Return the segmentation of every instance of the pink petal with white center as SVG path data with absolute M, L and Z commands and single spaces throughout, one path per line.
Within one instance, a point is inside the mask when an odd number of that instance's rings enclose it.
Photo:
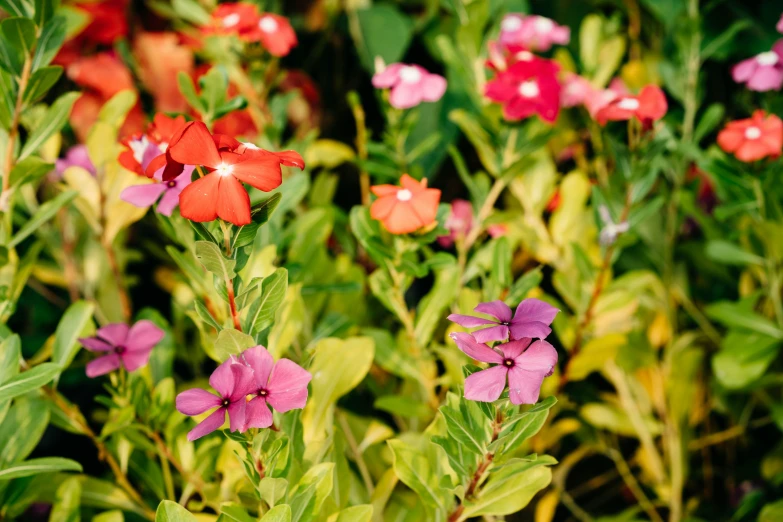
M 201 414 L 213 408 L 218 407 L 222 404 L 222 399 L 205 390 L 196 388 L 179 393 L 176 398 L 176 409 L 181 413 L 192 416 Z
M 470 334 L 457 332 L 459 333 L 452 333 L 451 337 L 455 342 L 460 350 L 473 359 L 484 362 L 493 363 L 502 363 L 504 357 L 486 345 L 476 341 L 474 337 Z
M 187 434 L 187 439 L 192 442 L 208 434 L 213 432 L 221 427 L 225 421 L 225 414 L 226 410 L 224 408 L 220 408 L 211 414 L 203 421 Z
M 400 63 L 394 63 L 386 67 L 382 72 L 375 74 L 372 78 L 372 83 L 375 88 L 382 89 L 393 87 L 399 80 L 399 70 L 405 65 Z
M 492 402 L 498 399 L 502 393 L 505 387 L 506 381 L 507 368 L 501 365 L 499 365 L 472 374 L 465 379 L 465 387 L 464 396 L 466 399 L 483 402 Z
M 732 68 L 732 76 L 735 82 L 744 83 L 750 79 L 758 66 L 755 57 L 741 61 Z
M 113 353 L 98 358 L 88 363 L 86 367 L 86 375 L 91 378 L 106 374 L 119 368 L 121 362 L 118 355 Z
M 307 385 L 312 378 L 311 374 L 294 362 L 287 359 L 281 359 L 276 363 L 269 379 L 267 400 L 276 411 L 283 413 L 290 410 L 305 407 L 308 395 Z

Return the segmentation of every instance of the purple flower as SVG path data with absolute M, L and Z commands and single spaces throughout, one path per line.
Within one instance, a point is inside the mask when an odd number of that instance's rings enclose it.
M 484 326 L 486 327 L 472 333 L 477 342 L 484 343 L 492 341 L 518 340 L 525 338 L 544 338 L 551 333 L 550 325 L 559 311 L 559 310 L 545 302 L 534 298 L 530 298 L 522 301 L 517 308 L 513 316 L 510 308 L 500 300 L 479 304 L 474 310 L 494 317 L 495 320 L 486 319 L 467 315 L 455 314 L 448 315 L 448 319 L 466 328 Z
M 442 97 L 446 90 L 447 84 L 445 78 L 439 75 L 430 73 L 418 65 L 408 65 L 400 63 L 395 63 L 385 67 L 382 71 L 375 74 L 371 80 L 375 88 L 382 89 L 390 88 L 391 92 L 389 101 L 392 106 L 399 109 L 406 109 L 414 107 L 423 102 L 436 102 Z
M 526 338 L 499 345 L 499 351 L 479 342 L 468 333 L 452 333 L 451 337 L 462 351 L 475 360 L 496 364 L 487 369 L 473 373 L 466 378 L 464 395 L 466 399 L 483 402 L 492 402 L 498 399 L 505 388 L 507 380 L 509 387 L 509 398 L 512 404 L 535 404 L 538 399 L 543 379 L 552 374 L 558 359 L 557 351 L 550 343 L 541 340 L 531 343 L 532 339 Z
M 64 158 L 58 159 L 55 162 L 55 171 L 58 177 L 61 177 L 66 169 L 73 166 L 77 166 L 83 168 L 93 175 L 95 175 L 96 170 L 89 156 L 88 150 L 85 145 L 80 144 L 71 147 L 67 151 Z
M 131 372 L 147 364 L 152 350 L 164 336 L 164 331 L 148 320 L 142 320 L 130 327 L 123 323 L 115 323 L 107 325 L 97 330 L 95 337 L 78 339 L 82 345 L 89 351 L 107 354 L 88 363 L 86 367 L 86 375 L 92 378 L 108 373 L 122 367 Z
M 272 356 L 263 346 L 257 346 L 243 352 L 241 356 L 253 371 L 254 377 L 254 385 L 251 392 L 254 396 L 247 404 L 247 412 L 245 424 L 243 430 L 250 428 L 267 428 L 272 425 L 273 421 L 272 413 L 267 405 L 271 405 L 276 411 L 282 413 L 295 409 L 304 407 L 308 396 L 308 391 L 307 387 L 312 377 L 310 373 L 289 359 L 281 359 L 274 363 Z
M 193 441 L 210 433 L 221 427 L 225 421 L 226 414 L 228 414 L 230 431 L 238 431 L 243 429 L 246 418 L 246 396 L 254 391 L 255 387 L 252 369 L 232 357 L 216 368 L 209 380 L 210 385 L 218 392 L 219 397 L 203 389 L 190 389 L 179 394 L 176 398 L 176 407 L 179 412 L 190 416 L 202 414 L 213 408 L 218 408 L 187 434 L 188 441 Z
M 739 83 L 744 83 L 749 90 L 757 91 L 761 92 L 773 90 L 779 90 L 783 85 L 783 40 L 779 40 L 774 45 L 771 51 L 764 52 L 745 60 L 734 66 L 732 70 L 732 75 L 734 80 Z
M 166 182 L 162 182 L 163 167 L 154 173 L 153 179 L 157 180 L 157 183 L 135 185 L 125 188 L 120 196 L 122 200 L 138 207 L 148 207 L 160 200 L 156 208 L 157 212 L 170 217 L 174 209 L 179 203 L 179 194 L 190 184 L 194 166 L 188 164 L 179 176 Z M 149 142 L 145 138 L 128 144 L 134 152 L 134 156 L 140 156 L 142 169 L 143 172 L 152 160 L 162 153 L 158 146 Z

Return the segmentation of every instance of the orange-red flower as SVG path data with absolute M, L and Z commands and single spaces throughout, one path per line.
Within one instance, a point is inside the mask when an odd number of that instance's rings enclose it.
M 441 190 L 428 188 L 426 178 L 419 182 L 407 174 L 403 174 L 400 180 L 402 186 L 386 185 L 373 186 L 371 190 L 378 198 L 373 203 L 370 209 L 371 218 L 381 221 L 385 228 L 393 234 L 403 234 L 413 232 L 434 223 L 441 194 Z
M 127 148 L 119 154 L 118 161 L 123 167 L 140 175 L 145 175 L 145 166 L 167 149 L 169 143 L 177 132 L 185 126 L 186 122 L 184 116 L 170 117 L 162 113 L 157 113 L 144 133 L 137 133 L 120 141 Z
M 191 76 L 194 68 L 194 60 L 193 51 L 185 45 L 181 45 L 179 37 L 176 33 L 166 32 L 142 32 L 137 35 L 134 42 L 134 51 L 139 65 L 138 69 L 141 82 L 144 86 L 154 97 L 156 110 L 168 112 L 184 112 L 188 106 L 178 87 L 177 76 L 180 70 Z
M 259 13 L 254 5 L 243 3 L 226 3 L 218 6 L 213 13 L 209 24 L 203 28 L 204 34 L 218 34 L 222 35 L 235 34 L 244 40 L 250 42 L 259 42 L 271 54 L 275 56 L 286 56 L 298 43 L 296 35 L 288 19 L 282 16 L 270 13 Z
M 239 226 L 249 224 L 251 220 L 249 197 L 242 183 L 246 183 L 262 191 L 271 191 L 282 183 L 281 165 L 304 168 L 304 163 L 300 155 L 293 151 L 273 153 L 222 135 L 211 135 L 202 122 L 190 122 L 171 141 L 165 155 L 160 156 L 149 165 L 147 173 L 157 171 L 163 164 L 155 162 L 161 158 L 176 166 L 171 170 L 168 163 L 162 177 L 165 182 L 173 173 L 180 174 L 182 165 L 200 165 L 205 167 L 208 174 L 189 185 L 180 195 L 180 212 L 183 217 L 198 222 L 212 221 L 218 217 Z
M 725 152 L 732 153 L 742 162 L 752 162 L 768 157 L 779 157 L 783 148 L 783 121 L 774 114 L 766 116 L 763 110 L 756 110 L 751 118 L 729 122 L 719 134 L 717 140 L 718 144 Z
M 668 107 L 667 101 L 663 91 L 658 87 L 651 84 L 642 89 L 638 96 L 626 95 L 617 97 L 598 110 L 596 118 L 599 124 L 603 125 L 608 121 L 625 121 L 634 117 L 647 126 L 652 122 L 660 119 L 666 114 Z

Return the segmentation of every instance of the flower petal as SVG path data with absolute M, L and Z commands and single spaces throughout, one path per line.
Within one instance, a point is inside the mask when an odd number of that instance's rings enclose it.
M 502 363 L 503 356 L 484 344 L 477 342 L 473 336 L 466 333 L 457 332 L 452 333 L 450 337 L 454 340 L 460 350 L 473 359 L 484 362 L 493 363 Z
M 252 370 L 254 375 L 254 381 L 257 388 L 267 388 L 270 375 L 274 366 L 274 359 L 264 346 L 260 345 L 243 351 L 242 356 Z
M 222 398 L 229 398 L 234 388 L 234 376 L 231 367 L 235 363 L 231 358 L 221 364 L 214 370 L 209 379 L 209 382 L 212 388 L 216 390 Z
M 524 322 L 537 321 L 550 325 L 560 310 L 543 301 L 535 298 L 529 298 L 522 301 L 518 306 L 514 314 L 513 320 L 522 319 Z
M 276 189 L 282 182 L 282 173 L 280 165 L 280 159 L 276 156 L 271 154 L 259 153 L 252 151 L 248 151 L 243 154 L 238 154 L 231 152 L 224 152 L 220 154 L 223 162 L 233 167 L 232 174 L 234 177 L 260 190 L 267 192 Z
M 167 151 L 174 160 L 185 165 L 201 165 L 213 168 L 220 164 L 221 160 L 218 150 L 206 125 L 202 122 L 190 122 L 184 127 L 182 131 L 176 139 L 176 142 L 171 144 Z
M 305 407 L 308 395 L 308 384 L 312 378 L 311 373 L 289 359 L 280 359 L 275 365 L 269 379 L 267 400 L 276 411 L 283 413 L 293 409 Z
M 472 374 L 465 379 L 465 387 L 464 396 L 466 399 L 483 402 L 492 402 L 498 399 L 504 390 L 506 383 L 506 375 L 508 371 L 506 367 L 499 365 Z
M 372 78 L 372 83 L 375 88 L 384 89 L 393 87 L 399 80 L 399 71 L 405 65 L 400 63 L 394 63 L 386 67 L 380 73 L 376 73 Z
M 389 100 L 391 106 L 398 109 L 406 109 L 414 107 L 421 103 L 422 99 L 422 93 L 418 84 L 413 84 L 399 83 L 392 88 Z
M 558 361 L 558 355 L 556 350 L 550 343 L 540 340 L 531 344 L 522 354 L 515 358 L 516 366 L 528 371 L 542 372 L 546 375 L 550 375 Z
M 196 388 L 184 391 L 177 395 L 176 400 L 176 409 L 181 413 L 187 415 L 198 415 L 221 405 L 222 401 L 219 397 L 203 389 Z
M 500 322 L 510 322 L 512 318 L 511 310 L 502 300 L 496 300 L 491 302 L 481 303 L 474 308 L 475 311 L 495 317 Z
M 120 357 L 116 354 L 112 353 L 98 358 L 88 363 L 86 367 L 86 375 L 91 378 L 93 378 L 113 371 L 120 367 Z
M 447 319 L 463 327 L 468 328 L 472 328 L 474 327 L 495 324 L 498 322 L 491 320 L 468 315 L 458 314 L 450 314 Z
M 271 426 L 273 422 L 273 417 L 272 413 L 267 405 L 266 400 L 262 397 L 255 397 L 248 402 L 246 408 L 246 419 L 244 429 L 253 428 L 267 428 Z
M 151 353 L 151 348 L 146 350 L 127 351 L 120 355 L 123 365 L 128 372 L 132 372 L 144 366 L 148 363 Z
M 484 343 L 495 341 L 504 341 L 508 340 L 509 334 L 509 327 L 505 325 L 499 325 L 474 331 L 473 335 L 477 342 Z
M 217 210 L 218 192 L 218 188 L 221 180 L 218 174 L 212 173 L 202 178 L 198 179 L 186 187 L 181 193 L 179 197 L 181 216 L 194 222 L 206 222 L 215 220 L 218 216 Z
M 541 387 L 545 374 L 541 372 L 534 372 L 526 371 L 519 367 L 514 367 L 508 372 L 509 388 L 509 398 L 512 404 L 535 404 L 539 396 Z
M 237 401 L 244 401 L 246 396 L 256 391 L 256 387 L 253 374 L 253 370 L 244 364 L 236 363 L 229 366 L 233 374 L 234 387 L 229 397 L 232 402 Z
M 166 187 L 164 183 L 148 183 L 141 185 L 135 185 L 125 188 L 120 195 L 121 200 L 141 208 L 150 206 L 160 197 L 162 193 L 166 191 Z
M 250 206 L 250 202 L 248 194 L 241 182 L 235 176 L 225 176 L 220 179 L 218 190 L 217 205 L 217 213 L 219 217 L 235 225 L 240 226 L 251 223 Z
M 243 396 L 241 399 L 230 403 L 227 409 L 229 420 L 229 427 L 232 432 L 243 430 L 245 426 L 246 418 L 246 408 L 247 402 Z
M 150 320 L 140 320 L 131 327 L 128 333 L 125 347 L 130 351 L 149 351 L 161 341 L 165 335 L 165 332 Z
M 516 340 L 526 338 L 533 338 L 544 339 L 552 332 L 551 328 L 545 323 L 537 321 L 533 321 L 529 322 L 513 322 L 510 327 L 511 339 Z
M 105 352 L 112 351 L 115 347 L 100 339 L 93 337 L 89 338 L 78 338 L 79 342 L 88 350 L 94 352 Z
M 435 74 L 426 74 L 420 85 L 423 100 L 429 102 L 436 102 L 444 95 L 447 85 L 446 79 L 442 76 Z
M 503 353 L 506 358 L 515 359 L 527 349 L 533 340 L 529 338 L 524 339 L 514 340 L 503 344 L 498 347 Z
M 112 323 L 98 329 L 95 336 L 114 346 L 121 346 L 125 344 L 129 328 L 127 324 L 121 323 Z
M 187 434 L 187 439 L 192 442 L 208 434 L 213 432 L 221 427 L 225 421 L 225 415 L 226 411 L 224 408 L 220 408 L 211 414 L 203 421 Z
M 179 198 L 180 194 L 183 189 L 173 188 L 166 190 L 156 208 L 157 212 L 165 216 L 171 216 L 174 210 L 179 204 Z

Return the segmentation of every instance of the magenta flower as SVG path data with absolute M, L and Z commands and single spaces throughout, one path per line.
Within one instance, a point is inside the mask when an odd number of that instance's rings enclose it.
M 281 359 L 274 363 L 272 356 L 263 346 L 257 346 L 243 352 L 241 356 L 253 371 L 254 377 L 254 384 L 250 393 L 255 396 L 247 403 L 247 413 L 243 430 L 250 428 L 267 428 L 272 425 L 273 421 L 272 413 L 267 405 L 271 405 L 276 411 L 282 413 L 305 406 L 308 395 L 307 387 L 312 377 L 310 373 L 289 359 Z
M 559 310 L 545 302 L 534 298 L 530 298 L 522 301 L 518 306 L 513 316 L 510 308 L 504 302 L 499 300 L 479 304 L 474 310 L 494 317 L 495 320 L 486 319 L 467 315 L 455 314 L 449 315 L 447 319 L 466 328 L 485 326 L 472 334 L 476 341 L 482 343 L 493 341 L 517 340 L 525 338 L 544 338 L 551 333 L 550 325 L 559 311 Z
M 505 46 L 519 46 L 530 51 L 548 51 L 553 44 L 566 45 L 570 40 L 570 31 L 568 27 L 559 25 L 549 18 L 534 15 L 528 16 L 517 14 L 508 14 L 501 23 L 501 29 L 499 39 L 500 43 Z
M 164 336 L 164 331 L 148 320 L 140 320 L 131 327 L 123 323 L 113 323 L 98 329 L 95 337 L 79 338 L 80 343 L 89 351 L 106 354 L 88 363 L 86 367 L 87 376 L 93 378 L 111 372 L 122 366 L 130 372 L 147 365 L 152 350 Z
M 454 199 L 451 205 L 451 211 L 445 225 L 451 234 L 438 237 L 438 242 L 445 248 L 450 248 L 458 238 L 464 239 L 473 227 L 473 209 L 470 202 L 462 199 Z
M 183 172 L 175 178 L 166 182 L 162 181 L 164 166 L 155 172 L 153 177 L 158 183 L 135 185 L 128 187 L 122 191 L 120 198 L 124 201 L 139 207 L 149 207 L 159 200 L 156 211 L 164 216 L 171 216 L 174 209 L 179 203 L 179 194 L 190 184 L 194 166 L 189 165 L 184 167 Z M 162 153 L 159 147 L 153 143 L 149 143 L 146 139 L 138 140 L 129 144 L 134 153 L 134 157 L 138 156 L 143 173 L 151 161 Z M 141 143 L 142 147 L 137 146 L 133 143 Z
M 749 90 L 757 91 L 761 92 L 773 90 L 779 90 L 783 85 L 783 40 L 779 40 L 773 47 L 771 51 L 764 52 L 745 60 L 734 66 L 732 70 L 732 75 L 734 80 L 739 83 L 744 83 Z
M 82 167 L 90 173 L 95 175 L 96 171 L 94 166 L 91 160 L 86 146 L 81 144 L 73 146 L 67 150 L 64 158 L 58 159 L 55 162 L 55 171 L 59 178 L 67 168 L 74 166 Z
M 503 115 L 507 120 L 514 121 L 526 118 L 537 113 L 543 120 L 551 123 L 556 120 L 560 107 L 560 93 L 561 87 L 557 79 L 557 73 L 560 67 L 553 61 L 533 57 L 529 60 L 518 61 L 512 64 L 504 71 L 498 71 L 496 77 L 488 82 L 485 87 L 485 95 L 488 99 L 503 104 Z
M 509 342 L 499 346 L 500 351 L 478 342 L 468 333 L 452 333 L 451 337 L 462 351 L 475 360 L 497 364 L 484 370 L 476 372 L 466 378 L 464 395 L 466 399 L 483 402 L 492 402 L 498 399 L 504 390 L 508 379 L 510 401 L 514 404 L 535 404 L 538 399 L 543 379 L 551 375 L 558 360 L 557 352 L 551 344 L 542 340 L 531 342 L 530 337 Z
M 176 407 L 179 412 L 190 416 L 202 414 L 213 408 L 218 408 L 188 433 L 187 437 L 190 442 L 211 433 L 221 427 L 225 421 L 226 413 L 229 418 L 229 426 L 231 431 L 239 431 L 244 429 L 246 418 L 246 396 L 254 391 L 255 387 L 252 369 L 232 357 L 216 368 L 209 380 L 210 385 L 218 392 L 219 396 L 198 388 L 184 391 L 176 397 Z
M 395 63 L 385 67 L 382 71 L 375 74 L 372 79 L 373 86 L 379 89 L 391 88 L 390 104 L 397 109 L 406 109 L 414 107 L 423 102 L 436 102 L 442 97 L 446 90 L 447 84 L 445 78 L 439 75 L 430 73 L 418 65 L 408 65 L 400 63 Z

